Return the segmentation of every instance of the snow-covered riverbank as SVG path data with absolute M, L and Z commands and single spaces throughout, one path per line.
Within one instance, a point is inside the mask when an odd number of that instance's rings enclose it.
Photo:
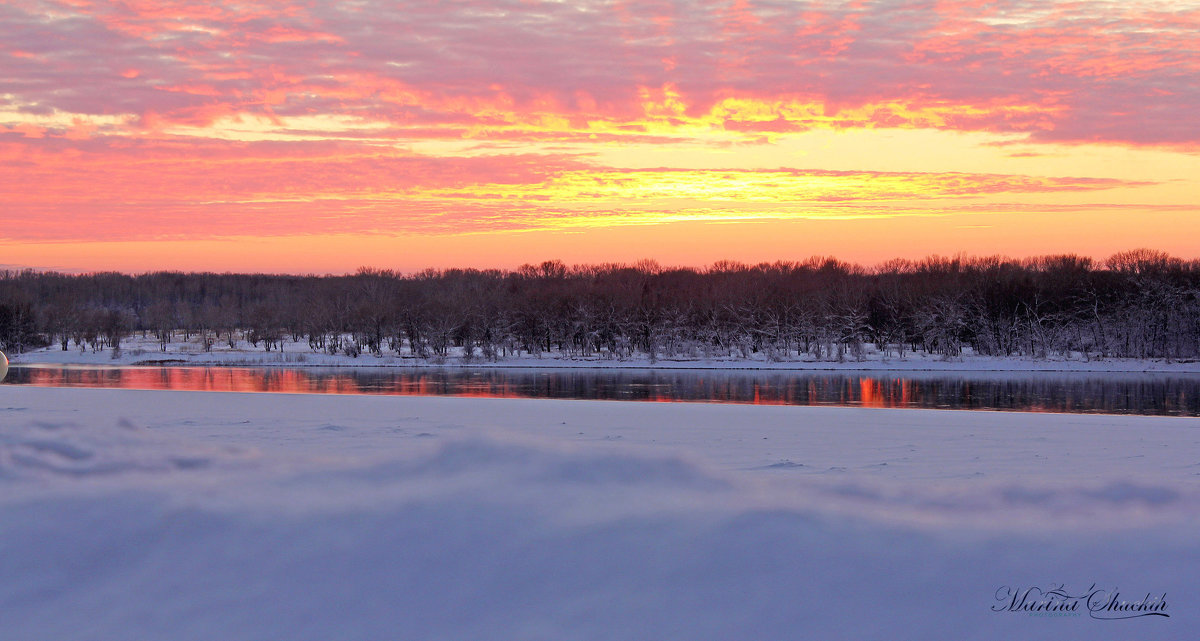
M 985 371 L 1010 372 L 1064 371 L 1079 372 L 1125 372 L 1200 373 L 1200 362 L 1138 359 L 1100 359 L 1077 354 L 1070 358 L 1027 359 L 974 355 L 968 350 L 960 357 L 950 359 L 921 352 L 908 352 L 902 358 L 893 351 L 885 354 L 868 345 L 862 359 L 822 360 L 795 356 L 781 360 L 769 360 L 764 353 L 751 354 L 748 358 L 659 358 L 652 360 L 644 356 L 620 360 L 597 356 L 582 357 L 556 353 L 510 356 L 493 361 L 479 357 L 464 358 L 461 348 L 442 359 L 419 359 L 388 352 L 381 356 L 362 354 L 356 357 L 313 351 L 306 342 L 284 342 L 282 350 L 266 351 L 241 341 L 235 349 L 221 342 L 207 352 L 194 342 L 178 340 L 162 348 L 155 339 L 136 336 L 125 341 L 115 356 L 112 350 L 61 350 L 58 345 L 10 356 L 14 364 L 111 365 L 198 365 L 316 367 L 431 367 L 551 368 L 761 369 L 766 370 Z
M 1000 638 L 1179 639 L 1200 625 L 1200 581 L 1191 570 L 1200 560 L 1200 419 L 565 401 L 164 392 L 0 387 L 0 600 L 8 639 L 354 639 L 411 638 L 463 639 Z M 1096 620 L 1083 604 L 1074 617 L 1005 611 L 1004 588 L 1049 590 L 1060 585 L 1073 597 L 1092 589 L 1116 590 L 1129 602 L 1166 593 L 1166 615 L 1123 621 Z

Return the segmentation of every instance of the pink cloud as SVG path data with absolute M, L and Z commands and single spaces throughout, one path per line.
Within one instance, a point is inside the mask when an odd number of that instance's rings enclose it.
M 133 113 L 199 125 L 230 112 L 293 115 L 321 113 L 358 114 L 404 123 L 438 124 L 491 119 L 519 127 L 530 114 L 559 114 L 580 127 L 590 119 L 633 123 L 645 118 L 642 91 L 673 87 L 688 116 L 698 117 L 728 97 L 820 104 L 830 117 L 868 105 L 909 106 L 880 109 L 877 120 L 851 116 L 833 126 L 934 126 L 948 129 L 1027 132 L 1036 140 L 1189 146 L 1200 144 L 1200 44 L 1198 11 L 1131 11 L 1111 3 L 1046 4 L 1030 0 L 846 3 L 717 0 L 610 3 L 585 0 L 567 3 L 500 0 L 484 3 L 368 2 L 281 5 L 273 2 L 170 2 L 163 0 L 81 3 L 22 0 L 0 8 L 0 42 L 25 57 L 9 58 L 12 93 L 20 109 L 94 114 Z M 958 115 L 934 123 L 911 108 L 932 104 Z M 764 121 L 762 132 L 806 128 L 807 124 Z M 755 129 L 753 121 L 729 121 L 731 130 Z

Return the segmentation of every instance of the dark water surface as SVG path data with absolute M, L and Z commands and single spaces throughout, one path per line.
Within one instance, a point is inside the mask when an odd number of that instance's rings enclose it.
M 309 393 L 582 399 L 664 402 L 701 402 L 906 408 L 1200 416 L 1200 375 L 1174 374 L 863 372 L 694 371 L 641 369 L 607 370 L 344 368 L 126 367 L 13 366 L 5 383 L 36 386 L 290 393 Z

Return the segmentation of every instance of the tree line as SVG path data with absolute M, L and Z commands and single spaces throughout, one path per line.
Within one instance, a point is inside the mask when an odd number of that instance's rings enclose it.
M 654 262 L 569 266 L 557 260 L 510 270 L 446 269 L 407 274 L 364 268 L 351 275 L 334 276 L 157 272 L 138 275 L 114 273 L 68 274 L 27 270 L 0 272 L 0 347 L 13 354 L 39 347 L 119 352 L 123 340 L 134 333 L 156 338 L 163 351 L 174 341 L 192 341 L 208 351 L 218 344 L 276 351 L 299 341 L 313 351 L 353 356 L 389 354 L 436 361 L 452 357 L 487 360 L 555 352 L 571 358 L 737 358 L 842 360 L 863 358 L 869 345 L 894 358 L 917 352 L 955 358 L 968 348 L 977 354 L 1028 357 L 1192 359 L 1200 355 L 1200 260 L 1183 261 L 1158 251 L 1142 249 L 1119 253 L 1101 262 L 1072 254 L 1017 260 L 1000 257 L 932 257 L 915 261 L 896 259 L 870 269 L 829 258 L 750 265 L 723 260 L 706 268 L 665 268 Z

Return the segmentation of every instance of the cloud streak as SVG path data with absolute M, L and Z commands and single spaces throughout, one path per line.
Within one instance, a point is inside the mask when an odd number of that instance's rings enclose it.
M 1084 177 L 1037 177 L 997 174 L 855 171 L 839 171 L 808 168 L 746 169 L 618 168 L 568 154 L 500 154 L 469 157 L 419 155 L 337 141 L 228 143 L 217 141 L 28 140 L 12 134 L 0 139 L 0 199 L 8 205 L 0 214 L 0 235 L 7 240 L 130 240 L 322 233 L 439 233 L 560 228 L 680 220 L 725 220 L 907 216 L 930 209 L 966 208 L 970 201 L 988 197 L 1093 192 L 1154 186 L 1150 182 Z

